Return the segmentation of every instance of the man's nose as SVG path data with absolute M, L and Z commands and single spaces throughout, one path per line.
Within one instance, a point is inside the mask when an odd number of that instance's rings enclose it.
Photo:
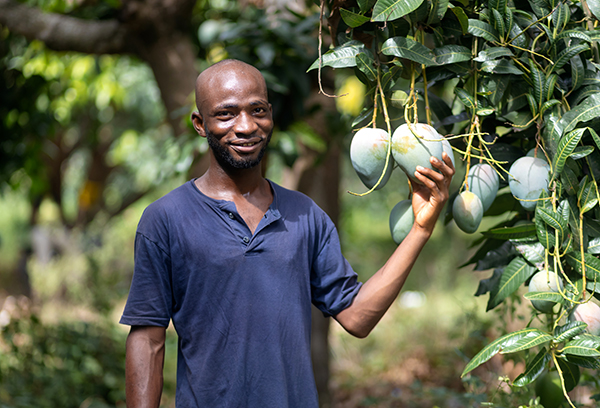
M 235 123 L 234 129 L 235 133 L 244 134 L 248 135 L 254 133 L 258 128 L 258 126 L 251 114 L 243 110 L 238 117 Z

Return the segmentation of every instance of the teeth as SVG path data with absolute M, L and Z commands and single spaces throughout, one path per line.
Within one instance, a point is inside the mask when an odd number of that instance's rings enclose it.
M 247 147 L 252 146 L 255 144 L 253 143 L 246 143 L 241 145 L 241 146 Z

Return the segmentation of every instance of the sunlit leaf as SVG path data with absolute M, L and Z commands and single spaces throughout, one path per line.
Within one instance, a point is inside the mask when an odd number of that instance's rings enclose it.
M 554 292 L 528 292 L 523 295 L 524 298 L 531 301 L 534 300 L 546 301 L 550 301 L 554 303 L 561 303 L 565 300 L 560 293 Z
M 600 337 L 587 334 L 583 334 L 565 344 L 565 345 L 560 351 L 561 353 L 566 354 L 582 356 L 595 357 L 600 356 L 600 350 L 597 349 L 600 347 Z
M 502 57 L 507 56 L 505 57 L 510 57 L 515 56 L 510 49 L 506 47 L 492 47 L 487 49 L 486 49 L 479 52 L 476 58 L 472 59 L 475 61 L 478 62 L 483 62 L 493 60 Z
M 378 0 L 373 9 L 372 20 L 376 22 L 391 21 L 401 18 L 416 10 L 423 2 L 423 0 Z
M 353 67 L 356 66 L 356 55 L 362 52 L 366 52 L 366 49 L 363 43 L 353 40 L 323 54 L 321 58 L 321 66 L 327 66 L 335 68 Z M 319 58 L 309 67 L 308 71 L 319 68 Z
M 548 343 L 552 340 L 553 336 L 543 331 L 535 329 L 510 344 L 503 344 L 500 353 L 502 354 L 506 354 L 526 350 L 542 344 Z
M 469 23 L 468 30 L 469 33 L 477 37 L 480 37 L 492 42 L 499 42 L 498 32 L 489 24 L 485 22 L 479 20 L 473 19 L 469 19 L 468 22 Z
M 430 66 L 437 65 L 435 58 L 435 56 L 432 51 L 423 45 L 409 38 L 401 37 L 392 37 L 384 42 L 381 49 L 381 52 L 386 55 L 390 55 L 408 59 L 410 60 L 426 66 Z
M 554 342 L 560 343 L 570 339 L 577 335 L 585 332 L 587 326 L 585 323 L 578 321 L 573 321 L 561 326 L 557 326 L 554 332 Z
M 505 59 L 497 59 L 493 60 L 489 60 L 482 63 L 481 69 L 485 72 L 493 73 L 498 74 L 509 74 L 522 75 L 523 73 L 511 60 Z
M 520 340 L 529 336 L 537 337 L 544 334 L 550 338 L 551 340 L 552 336 L 535 328 L 527 328 L 511 333 L 507 334 L 493 341 L 486 346 L 469 361 L 462 373 L 461 376 L 462 377 L 480 365 L 486 362 L 503 349 L 512 346 Z
M 471 51 L 467 48 L 463 46 L 455 45 L 449 44 L 451 45 L 447 45 L 433 49 L 433 52 L 435 56 L 435 62 L 439 65 L 444 65 L 458 62 L 467 61 L 471 59 Z

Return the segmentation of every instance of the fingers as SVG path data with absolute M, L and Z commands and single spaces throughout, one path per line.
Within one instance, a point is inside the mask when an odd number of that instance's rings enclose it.
M 431 190 L 432 194 L 439 195 L 442 201 L 446 201 L 449 195 L 448 191 L 452 178 L 455 173 L 455 170 L 449 155 L 444 152 L 442 155 L 442 160 L 432 156 L 430 159 L 431 165 L 439 171 L 437 171 L 420 166 L 417 167 L 417 170 L 414 175 L 422 184 Z

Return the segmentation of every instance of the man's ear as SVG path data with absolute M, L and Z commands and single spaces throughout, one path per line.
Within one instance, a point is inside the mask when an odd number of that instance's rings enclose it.
M 206 132 L 205 134 L 203 119 L 199 112 L 193 112 L 191 115 L 192 123 L 197 133 L 202 137 L 206 137 Z

